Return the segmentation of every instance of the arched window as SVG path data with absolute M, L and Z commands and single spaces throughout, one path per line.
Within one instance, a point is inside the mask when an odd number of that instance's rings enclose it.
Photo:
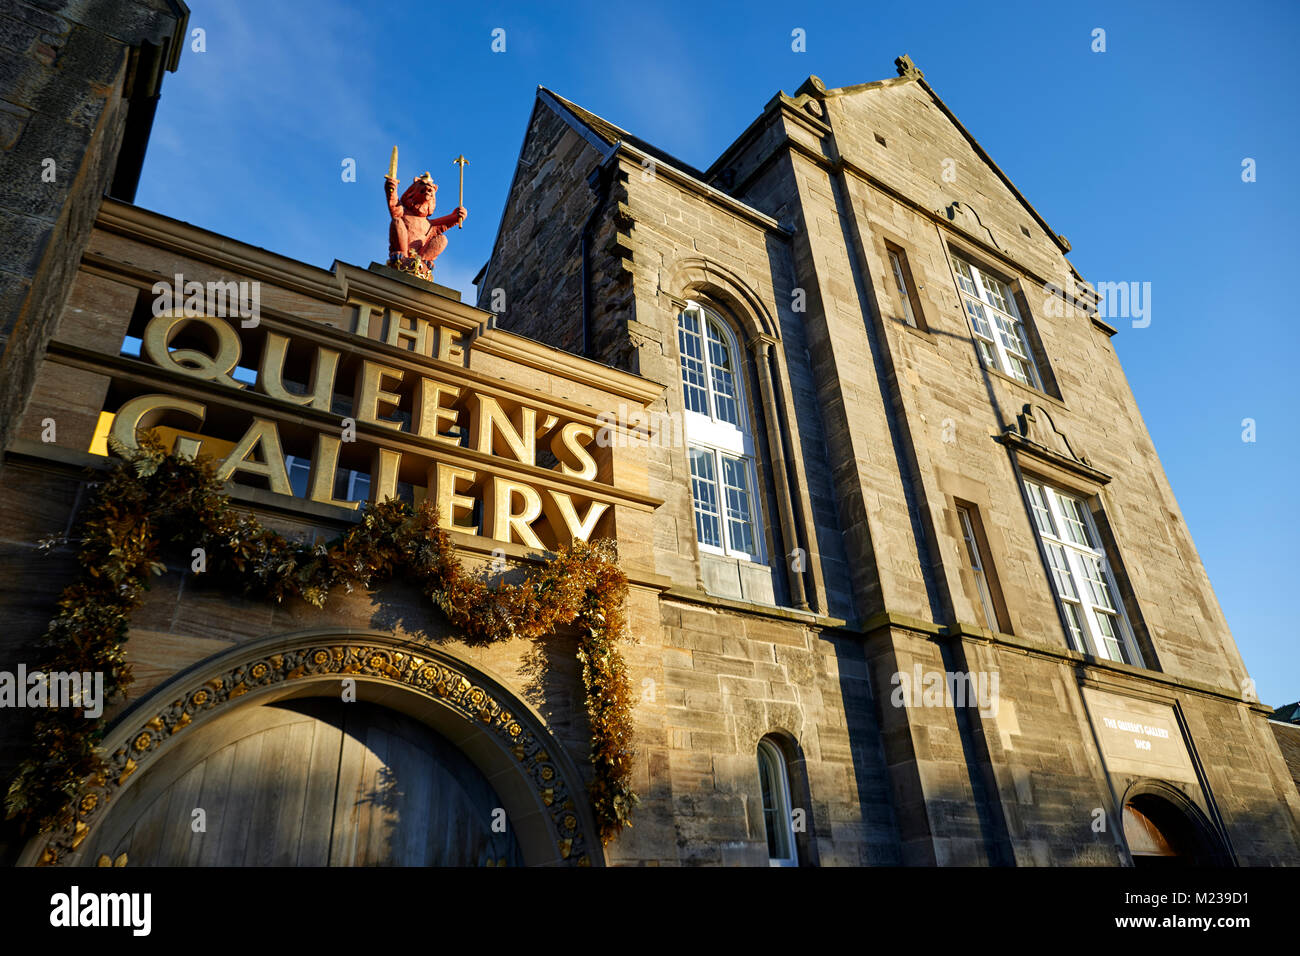
M 757 759 L 761 790 L 763 814 L 770 866 L 796 866 L 798 862 L 793 829 L 789 783 L 784 755 L 773 742 L 765 738 L 758 743 Z
M 731 329 L 716 314 L 691 301 L 679 316 L 678 339 L 685 407 L 685 435 L 688 444 L 697 535 L 702 550 L 759 562 L 763 561 L 759 519 L 753 439 L 743 394 L 743 356 Z

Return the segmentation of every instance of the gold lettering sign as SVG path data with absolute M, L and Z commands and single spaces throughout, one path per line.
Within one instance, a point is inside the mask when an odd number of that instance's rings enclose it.
M 429 485 L 436 490 L 436 505 L 439 511 L 441 525 L 447 529 L 465 531 L 472 534 L 477 534 L 477 527 L 462 525 L 458 519 L 458 513 L 465 511 L 472 512 L 476 501 L 471 497 L 457 493 L 458 482 L 473 483 L 477 476 L 475 471 L 455 467 L 442 462 L 434 464 Z
M 338 467 L 339 450 L 341 442 L 339 438 L 321 433 L 316 435 L 316 446 L 313 460 L 308 494 L 311 500 L 351 509 L 359 508 L 359 502 L 336 500 L 333 495 L 336 471 Z
M 293 495 L 275 421 L 255 417 L 253 423 L 231 452 L 217 468 L 216 476 L 222 480 L 229 479 L 237 470 L 266 478 L 272 491 L 280 494 Z M 256 451 L 257 458 L 250 457 Z
M 336 350 L 320 348 L 316 351 L 316 360 L 312 366 L 311 381 L 306 395 L 297 395 L 286 390 L 283 384 L 285 360 L 290 340 L 287 336 L 267 331 L 257 382 L 257 389 L 270 397 L 293 404 L 306 405 L 324 411 L 330 410 L 337 369 L 340 355 Z
M 564 474 L 590 480 L 595 478 L 598 470 L 596 462 L 585 446 L 595 440 L 594 428 L 578 422 L 571 422 L 562 427 L 551 440 L 551 450 L 557 459 Z M 585 436 L 586 442 L 578 441 Z
M 445 433 L 442 424 L 455 425 L 459 414 L 455 408 L 447 407 L 446 403 L 456 401 L 461 391 L 459 387 L 438 382 L 422 377 L 417 387 L 413 419 L 413 431 L 422 437 L 431 438 L 452 445 L 459 445 L 459 437 Z
M 369 361 L 363 361 L 357 380 L 356 419 L 362 421 L 394 429 L 400 429 L 402 423 L 379 418 L 379 407 L 380 403 L 392 406 L 395 411 L 400 403 L 400 395 L 383 389 L 384 378 L 392 378 L 395 384 L 401 381 L 404 374 L 402 370 L 388 367 Z
M 153 428 L 159 421 L 164 410 L 180 411 L 197 419 L 199 424 L 203 423 L 207 408 L 201 403 L 173 396 L 150 394 L 131 399 L 120 407 L 114 418 L 111 435 L 129 449 L 137 448 L 137 430 Z M 183 437 L 179 440 L 186 443 L 183 447 L 179 442 L 174 450 L 178 456 L 194 458 L 198 452 L 198 442 L 188 437 Z
M 161 367 L 190 377 L 214 381 L 235 388 L 243 388 L 230 374 L 237 365 L 240 353 L 240 340 L 234 329 L 223 319 L 201 315 L 189 317 L 182 312 L 161 314 L 150 321 L 143 337 L 143 349 L 155 363 Z M 210 356 L 197 349 L 181 349 L 169 350 L 169 344 L 176 334 L 190 326 L 199 326 L 215 337 L 216 355 Z
M 293 468 L 311 465 L 299 493 L 318 503 L 357 510 L 359 501 L 334 497 L 338 469 L 368 468 L 370 501 L 384 501 L 397 495 L 400 483 L 409 481 L 438 507 L 444 528 L 541 550 L 591 538 L 611 508 L 609 484 L 601 480 L 594 415 L 562 411 L 551 401 L 545 413 L 515 387 L 475 383 L 448 365 L 466 361 L 463 333 L 397 311 L 357 305 L 355 328 L 377 356 L 301 341 L 270 322 L 242 333 L 222 318 L 166 314 L 154 318 L 145 329 L 143 353 L 158 367 L 217 388 L 244 389 L 249 382 L 234 379 L 244 347 L 258 350 L 257 373 L 250 393 L 295 411 L 285 415 L 255 412 L 242 435 L 229 434 L 232 413 L 210 414 L 206 403 L 164 394 L 138 395 L 118 407 L 111 434 L 128 446 L 135 446 L 137 430 L 165 423 L 172 429 L 210 426 L 223 434 L 176 433 L 175 451 L 195 457 L 205 445 L 218 455 L 217 473 L 223 480 L 254 480 L 278 494 L 293 495 L 286 450 L 294 456 Z M 419 370 L 381 353 L 388 347 L 424 357 Z M 549 469 L 537 463 L 539 439 L 554 457 Z M 334 413 L 338 402 L 350 398 L 352 424 Z M 353 383 L 352 396 L 337 396 L 333 391 L 340 380 Z M 323 424 L 322 413 L 338 424 Z

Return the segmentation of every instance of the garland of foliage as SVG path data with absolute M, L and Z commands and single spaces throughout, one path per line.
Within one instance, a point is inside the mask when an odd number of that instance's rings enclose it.
M 299 598 L 320 608 L 335 587 L 370 589 L 405 571 L 470 644 L 513 638 L 538 639 L 567 624 L 577 627 L 594 775 L 589 787 L 602 843 L 607 843 L 627 825 L 638 798 L 631 788 L 632 694 L 617 642 L 625 634 L 626 577 L 617 566 L 614 542 L 576 542 L 518 581 L 489 584 L 485 572 L 466 572 L 435 512 L 427 503 L 417 510 L 396 498 L 366 507 L 358 524 L 330 544 L 295 544 L 232 505 L 209 460 L 175 457 L 150 433 L 135 450 L 112 443 L 118 456 L 82 524 L 80 579 L 65 589 L 42 642 L 42 672 L 103 672 L 105 704 L 122 695 L 133 680 L 124 649 L 131 613 L 140 605 L 152 575 L 165 573 L 162 552 L 168 545 L 205 549 L 207 573 L 242 587 L 246 594 L 276 599 Z M 6 797 L 6 816 L 39 833 L 73 826 L 87 783 L 107 767 L 97 748 L 104 734 L 104 719 L 89 720 L 74 708 L 52 708 L 36 718 L 31 756 L 21 764 Z

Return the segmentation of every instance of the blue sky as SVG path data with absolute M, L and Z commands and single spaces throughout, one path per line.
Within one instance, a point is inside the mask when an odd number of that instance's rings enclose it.
M 698 167 L 706 167 L 780 88 L 790 93 L 811 73 L 833 88 L 893 76 L 893 57 L 905 52 L 1049 223 L 1073 243 L 1072 262 L 1088 280 L 1151 282 L 1151 323 L 1145 329 L 1122 326 L 1115 345 L 1203 561 L 1263 701 L 1276 706 L 1300 698 L 1300 649 L 1293 608 L 1299 523 L 1293 497 L 1297 442 L 1297 328 L 1291 291 L 1300 251 L 1287 217 L 1298 204 L 1296 102 L 1300 87 L 1300 5 L 1290 2 L 817 4 L 811 11 L 790 3 L 445 3 L 191 1 L 191 27 L 205 30 L 205 52 L 184 51 L 179 72 L 166 78 L 137 202 L 145 207 L 322 267 L 337 259 L 362 265 L 385 257 L 387 223 L 381 183 L 392 144 L 400 144 L 402 181 L 428 168 L 440 185 L 438 215 L 455 206 L 457 153 L 465 154 L 467 222 L 438 262 L 438 280 L 473 298 L 471 282 L 490 250 L 536 87 L 543 84 Z M 1242 183 L 1241 162 L 1256 160 L 1257 182 Z M 1106 30 L 1106 53 L 1092 53 L 1092 30 Z M 793 29 L 806 31 L 807 52 L 791 51 Z M 505 53 L 490 50 L 495 28 L 505 29 Z M 357 182 L 340 177 L 346 158 L 356 160 Z M 1241 440 L 1246 418 L 1255 420 L 1256 442 Z

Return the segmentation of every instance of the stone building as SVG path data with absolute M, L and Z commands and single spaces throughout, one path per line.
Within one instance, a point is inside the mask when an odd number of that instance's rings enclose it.
M 1098 315 L 1097 296 L 1066 259 L 1070 250 L 904 56 L 893 79 L 830 90 L 812 76 L 791 97 L 780 93 L 706 171 L 694 168 L 548 90 L 539 88 L 492 257 L 476 280 L 481 303 L 500 313 L 497 325 L 637 373 L 665 387 L 650 420 L 673 437 L 649 448 L 650 491 L 665 500 L 654 516 L 654 567 L 674 583 L 662 597 L 662 730 L 646 746 L 653 794 L 667 791 L 681 861 L 753 860 L 754 756 L 763 739 L 783 751 L 795 804 L 809 807 L 807 836 L 796 836 L 801 863 L 1110 864 L 1172 853 L 1247 864 L 1297 862 L 1299 801 L 1110 342 L 1118 330 Z M 995 707 L 929 706 L 918 686 L 946 674 L 951 702 L 962 675 L 994 685 Z
M 1293 780 L 1300 788 L 1300 701 L 1277 709 L 1269 718 L 1269 724 L 1278 744 Z
M 171 561 L 131 620 L 127 651 L 137 682 L 110 710 L 102 749 L 112 768 L 69 834 L 5 834 L 5 859 L 38 864 L 58 839 L 71 847 L 59 862 L 242 864 L 489 863 L 624 865 L 1114 865 L 1184 863 L 1300 864 L 1300 801 L 1119 366 L 1093 292 L 1067 262 L 1068 243 L 1050 229 L 904 57 L 897 78 L 830 91 L 812 77 L 792 97 L 780 93 L 707 171 L 693 168 L 543 88 L 538 92 L 476 308 L 451 291 L 374 265 L 315 268 L 109 198 L 102 203 L 0 471 L 1 673 L 27 662 L 77 568 L 75 543 L 39 557 L 36 541 L 74 528 L 114 434 L 127 444 L 150 425 L 179 453 L 214 456 L 238 505 L 284 533 L 319 542 L 353 526 L 361 500 L 436 498 L 464 561 L 519 571 L 573 538 L 613 537 L 629 581 L 626 662 L 636 694 L 633 826 L 603 847 L 585 790 L 591 776 L 576 636 L 564 628 L 544 641 L 469 642 L 405 583 L 330 597 L 325 607 L 254 600 L 211 586 L 183 560 Z M 158 308 L 173 280 L 209 293 L 199 316 Z M 5 777 L 27 751 L 16 722 L 0 731 Z M 356 679 L 357 702 L 339 699 L 342 677 Z M 257 322 L 240 310 L 256 288 Z
M 190 12 L 182 0 L 13 0 L 0 15 L 0 215 L 6 259 L 0 265 L 0 448 L 7 447 L 26 404 L 37 364 L 63 310 L 66 295 L 104 194 L 133 201 L 164 75 L 177 69 Z

